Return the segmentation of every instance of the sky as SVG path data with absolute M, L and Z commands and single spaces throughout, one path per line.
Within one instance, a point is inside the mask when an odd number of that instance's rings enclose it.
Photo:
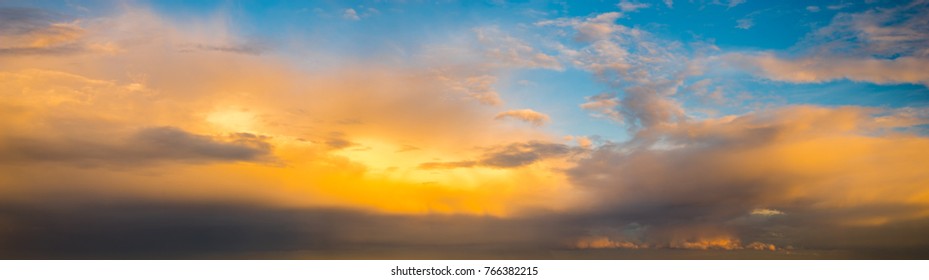
M 699 1 L 75 1 L 0 1 L 0 258 L 11 259 L 215 259 L 644 259 L 929 259 L 929 67 L 929 1 Z

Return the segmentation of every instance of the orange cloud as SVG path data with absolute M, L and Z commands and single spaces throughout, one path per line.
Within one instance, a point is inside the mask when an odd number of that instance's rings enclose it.
M 929 246 L 924 236 L 929 212 L 928 138 L 916 126 L 929 123 L 925 108 L 883 109 L 879 108 L 795 106 L 702 120 L 689 119 L 673 96 L 690 69 L 677 64 L 677 54 L 646 34 L 613 23 L 620 15 L 609 13 L 582 20 L 565 20 L 539 24 L 572 27 L 580 40 L 591 43 L 580 51 L 563 49 L 563 58 L 609 82 L 629 83 L 622 98 L 607 93 L 591 97 L 581 107 L 609 119 L 628 121 L 635 139 L 622 143 L 576 138 L 580 149 L 539 128 L 550 117 L 528 109 L 502 112 L 490 106 L 504 103 L 495 87 L 498 77 L 487 68 L 526 67 L 560 69 L 560 63 L 510 37 L 498 42 L 486 36 L 483 57 L 500 58 L 505 65 L 476 60 L 473 65 L 428 57 L 421 68 L 350 58 L 312 70 L 293 66 L 290 57 L 265 52 L 265 45 L 240 38 L 216 18 L 179 27 L 144 9 L 128 8 L 122 14 L 93 21 L 64 24 L 43 22 L 29 36 L 11 40 L 0 60 L 0 165 L 0 199 L 4 202 L 54 204 L 60 201 L 138 200 L 255 205 L 283 208 L 345 208 L 382 214 L 461 214 L 542 220 L 533 230 L 520 232 L 530 237 L 546 228 L 567 228 L 544 239 L 568 241 L 578 248 L 665 248 L 711 250 L 776 250 L 787 245 L 854 246 Z M 919 59 L 836 61 L 830 59 L 790 60 L 763 56 L 729 56 L 779 80 L 806 82 L 844 78 L 883 83 L 925 83 L 925 77 L 912 71 L 922 65 Z M 660 57 L 640 57 L 627 48 L 652 48 Z M 516 118 L 536 126 L 514 126 L 498 119 Z M 667 63 L 668 71 L 649 72 L 654 63 Z M 115 51 L 102 54 L 87 51 L 92 45 Z M 336 56 L 310 48 L 308 57 Z M 887 228 L 900 236 L 880 239 Z M 579 235 L 600 229 L 611 234 Z M 26 47 L 42 51 L 9 51 Z
M 116 43 L 121 52 L 101 56 L 76 54 L 61 56 L 13 55 L 0 57 L 0 94 L 2 98 L 0 148 L 4 164 L 17 166 L 4 169 L 0 189 L 5 199 L 42 200 L 45 194 L 72 191 L 111 197 L 192 201 L 238 201 L 281 206 L 353 208 L 394 213 L 463 213 L 507 215 L 529 208 L 561 209 L 569 204 L 566 200 L 553 201 L 554 197 L 569 197 L 563 174 L 553 174 L 549 168 L 568 164 L 561 158 L 530 167 L 520 155 L 536 153 L 547 159 L 551 149 L 529 151 L 504 149 L 484 159 L 490 165 L 522 168 L 470 170 L 422 170 L 420 164 L 436 160 L 480 157 L 486 152 L 473 146 L 493 147 L 505 143 L 547 142 L 559 138 L 532 127 L 516 128 L 494 120 L 495 112 L 476 102 L 449 97 L 464 95 L 490 105 L 502 102 L 492 87 L 497 78 L 489 73 L 449 70 L 438 76 L 431 68 L 414 69 L 357 61 L 321 71 L 298 69 L 275 55 L 252 55 L 261 52 L 230 32 L 222 21 L 210 19 L 179 27 L 146 10 L 129 6 L 122 13 L 79 25 L 85 36 L 75 39 L 87 44 Z M 48 46 L 66 43 L 46 39 Z M 552 143 L 558 152 L 568 147 Z M 141 38 L 138 34 L 160 34 Z
M 517 110 L 511 110 L 500 113 L 495 116 L 495 119 L 499 119 L 512 118 L 524 121 L 536 126 L 540 126 L 544 124 L 550 120 L 550 118 L 547 114 L 540 113 L 530 109 L 521 109 Z
M 701 239 L 692 241 L 684 240 L 677 241 L 670 243 L 669 247 L 672 248 L 686 249 L 703 250 L 708 250 L 712 249 L 717 250 L 731 250 L 742 249 L 741 243 L 739 240 L 728 237 L 718 237 L 720 238 Z

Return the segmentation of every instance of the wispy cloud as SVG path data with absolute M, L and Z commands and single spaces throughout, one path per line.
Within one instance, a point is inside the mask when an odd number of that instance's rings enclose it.
M 530 109 L 520 109 L 518 110 L 511 110 L 499 113 L 495 117 L 495 119 L 505 119 L 510 118 L 519 120 L 524 121 L 536 126 L 540 126 L 543 125 L 551 119 L 547 114 L 540 113 Z
M 625 0 L 621 0 L 619 4 L 617 4 L 621 11 L 626 12 L 634 12 L 638 10 L 648 8 L 650 5 L 646 3 L 642 3 L 631 1 Z
M 754 19 L 750 18 L 744 18 L 736 21 L 737 22 L 736 27 L 737 28 L 747 30 L 753 27 L 754 25 Z
M 903 57 L 895 59 L 856 58 L 838 57 L 815 57 L 799 59 L 784 59 L 769 53 L 754 55 L 733 54 L 725 57 L 725 59 L 758 75 L 774 80 L 798 83 L 819 83 L 843 79 L 880 84 L 921 84 L 929 87 L 929 75 L 920 70 L 929 67 L 929 59 L 918 57 Z
M 571 147 L 563 144 L 541 142 L 537 141 L 531 141 L 523 143 L 513 143 L 506 145 L 486 148 L 480 159 L 475 160 L 444 162 L 427 162 L 420 165 L 420 168 L 427 169 L 464 168 L 478 166 L 494 168 L 514 168 L 529 165 L 546 159 L 566 156 L 575 151 Z
M 900 84 L 904 83 L 929 85 L 927 77 L 919 70 L 928 66 L 926 59 L 929 55 L 929 50 L 926 46 L 929 41 L 929 24 L 915 19 L 923 16 L 908 17 L 904 14 L 929 15 L 929 7 L 926 3 L 915 2 L 886 9 L 873 9 L 858 13 L 836 15 L 831 24 L 810 33 L 798 45 L 806 54 L 800 57 L 785 57 L 769 52 L 764 52 L 753 54 L 733 54 L 725 57 L 739 67 L 743 67 L 757 75 L 775 80 L 799 83 L 817 83 L 843 79 L 880 84 Z

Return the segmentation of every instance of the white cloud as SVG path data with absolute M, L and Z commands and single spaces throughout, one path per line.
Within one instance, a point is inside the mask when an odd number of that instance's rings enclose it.
M 743 18 L 745 19 L 741 19 L 737 20 L 737 23 L 736 28 L 747 30 L 754 26 L 754 22 L 752 18 Z
M 852 5 L 848 3 L 842 3 L 840 4 L 829 5 L 828 4 L 827 9 L 832 10 L 840 10 L 850 6 Z
M 342 16 L 344 19 L 351 20 L 356 20 L 354 21 L 360 20 L 360 18 L 358 14 L 354 9 L 350 8 L 344 10 Z
M 626 0 L 622 0 L 617 6 L 619 7 L 621 11 L 626 12 L 634 12 L 640 9 L 648 8 L 650 6 L 649 4 L 630 1 Z

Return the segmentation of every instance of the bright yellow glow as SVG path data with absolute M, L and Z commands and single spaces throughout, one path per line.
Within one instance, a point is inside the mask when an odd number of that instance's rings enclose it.
M 256 129 L 256 122 L 254 114 L 244 109 L 222 109 L 209 113 L 206 118 L 207 122 L 208 122 L 216 127 L 221 131 L 244 132 L 254 133 L 260 131 Z

